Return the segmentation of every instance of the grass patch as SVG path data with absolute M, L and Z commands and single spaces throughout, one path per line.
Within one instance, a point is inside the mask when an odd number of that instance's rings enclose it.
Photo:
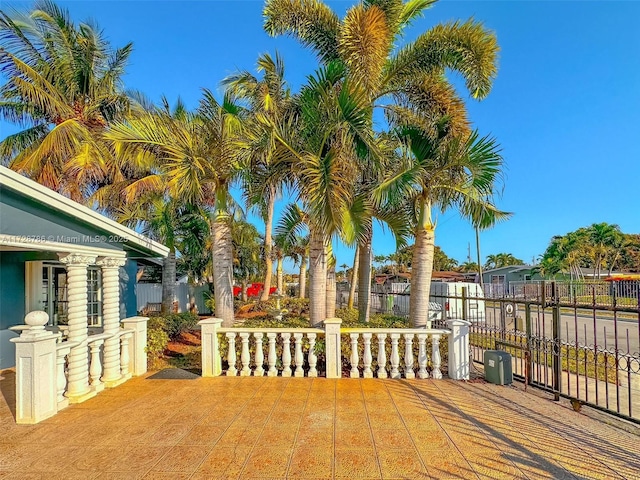
M 561 345 L 560 350 L 561 362 L 563 371 L 615 384 L 616 380 L 616 361 L 615 356 L 609 353 L 596 353 L 590 350 L 566 345 Z M 522 350 L 511 346 L 499 345 L 500 339 L 510 343 L 525 346 L 526 338 L 509 334 L 503 339 L 481 333 L 470 333 L 470 345 L 490 350 L 498 349 L 510 353 L 513 357 L 522 358 L 524 354 Z M 531 351 L 532 359 L 535 369 L 535 363 L 552 367 L 553 361 L 552 342 L 538 341 L 537 347 Z M 495 347 L 497 341 L 500 348 Z

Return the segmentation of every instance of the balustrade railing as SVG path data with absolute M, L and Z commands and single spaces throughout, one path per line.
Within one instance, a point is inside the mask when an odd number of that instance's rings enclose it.
M 448 338 L 448 367 L 449 377 L 455 379 L 469 379 L 468 321 L 450 320 L 449 329 L 436 329 L 352 328 L 340 329 L 340 319 L 328 319 L 324 329 L 310 328 L 247 328 L 241 327 L 221 328 L 222 320 L 212 318 L 200 321 L 202 329 L 202 366 L 203 376 L 252 376 L 315 377 L 323 374 L 328 378 L 340 378 L 344 371 L 352 378 L 428 378 L 443 379 L 440 343 L 443 336 Z M 317 347 L 320 343 L 322 358 L 320 362 Z M 324 367 L 324 371 L 317 371 L 319 362 Z M 223 370 L 223 359 L 227 361 Z
M 124 382 L 133 375 L 140 375 L 146 371 L 146 317 L 132 317 L 122 321 L 124 328 L 121 327 L 114 332 L 105 332 L 89 335 L 82 339 L 67 340 L 61 331 L 48 331 L 44 326 L 49 316 L 44 312 L 31 312 L 25 319 L 26 325 L 20 327 L 20 336 L 12 340 L 16 345 L 16 386 L 19 393 L 16 403 L 16 419 L 18 423 L 36 423 L 56 413 L 73 402 L 83 401 L 103 390 L 105 386 L 112 387 Z M 88 392 L 80 399 L 72 397 L 67 391 L 69 387 L 69 372 L 75 357 L 70 354 L 74 351 L 86 351 Z M 117 342 L 119 376 L 116 381 L 104 381 L 104 367 L 103 360 L 106 341 Z
M 318 335 L 324 335 L 324 329 L 311 329 L 263 328 L 258 329 L 240 328 L 219 328 L 216 332 L 225 335 L 228 345 L 226 358 L 228 365 L 226 376 L 233 376 L 272 376 L 295 377 L 318 377 L 317 364 L 317 356 L 315 348 Z M 265 357 L 265 346 L 267 353 Z
M 452 330 L 444 329 L 384 329 L 372 328 L 354 329 L 341 329 L 343 335 L 348 335 L 350 340 L 350 378 L 372 378 L 376 376 L 380 378 L 403 378 L 412 379 L 417 377 L 422 379 L 431 377 L 435 379 L 442 379 L 440 345 L 440 337 L 450 335 Z M 427 342 L 431 341 L 431 351 L 430 356 L 427 350 Z M 404 342 L 404 351 L 401 353 L 401 342 Z

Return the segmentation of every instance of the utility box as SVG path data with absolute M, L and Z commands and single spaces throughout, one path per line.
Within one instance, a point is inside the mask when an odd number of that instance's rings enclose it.
M 484 352 L 484 363 L 485 377 L 488 382 L 499 385 L 507 385 L 513 382 L 512 366 L 511 355 L 507 352 L 495 350 L 488 350 Z

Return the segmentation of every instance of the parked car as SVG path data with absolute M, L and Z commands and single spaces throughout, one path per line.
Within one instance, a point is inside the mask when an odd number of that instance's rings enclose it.
M 431 282 L 429 302 L 431 311 L 439 313 L 430 320 L 436 320 L 442 312 L 444 319 L 458 318 L 463 319 L 463 301 L 462 299 L 463 287 L 466 288 L 466 302 L 467 307 L 466 316 L 467 320 L 474 322 L 484 322 L 486 317 L 484 294 L 482 288 L 479 284 L 463 282 Z M 409 313 L 409 303 L 411 288 L 411 284 L 409 284 L 402 293 L 389 295 L 393 300 L 393 311 L 400 315 Z

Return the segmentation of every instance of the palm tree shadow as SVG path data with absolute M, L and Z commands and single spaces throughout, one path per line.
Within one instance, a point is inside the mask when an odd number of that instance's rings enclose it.
M 554 479 L 560 472 L 561 466 L 550 461 L 541 454 L 514 441 L 509 437 L 489 424 L 461 410 L 454 404 L 448 402 L 412 383 L 400 380 L 422 400 L 427 409 L 437 408 L 447 413 L 447 417 L 462 419 L 474 426 L 488 437 L 497 442 L 507 445 L 521 454 L 517 455 L 512 452 L 498 452 L 499 457 L 509 461 L 516 466 L 526 466 L 547 472 Z M 511 411 L 515 416 L 538 419 L 539 425 L 559 434 L 564 438 L 569 438 L 599 449 L 608 446 L 607 455 L 629 464 L 632 459 L 615 453 L 620 450 L 609 441 L 601 440 L 599 444 L 594 443 L 587 433 L 563 423 L 560 431 L 560 426 L 547 417 L 535 411 L 521 405 L 517 407 L 510 406 L 500 403 L 501 408 L 505 408 Z M 488 404 L 496 403 L 489 393 L 473 390 L 474 400 L 484 399 Z M 567 478 L 582 480 L 588 480 L 589 478 L 563 469 Z M 571 458 L 567 454 L 567 459 Z

